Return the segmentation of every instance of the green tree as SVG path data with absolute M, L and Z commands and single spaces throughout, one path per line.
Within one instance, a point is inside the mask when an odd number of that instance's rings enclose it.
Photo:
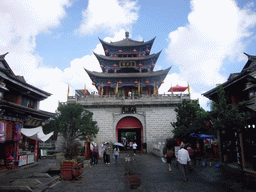
M 196 133 L 202 132 L 207 129 L 206 123 L 207 115 L 207 114 L 203 108 L 201 108 L 197 101 L 191 101 L 183 100 L 183 102 L 179 104 L 178 105 L 175 109 L 175 111 L 177 114 L 177 121 L 171 123 L 174 128 L 173 131 L 174 135 L 174 139 L 184 139 L 189 136 L 192 132 Z
M 212 125 L 214 129 L 221 130 L 234 130 L 238 132 L 242 129 L 243 129 L 246 124 L 247 118 L 248 120 L 248 116 L 245 111 L 244 113 L 243 107 L 244 109 L 244 104 L 242 103 L 238 103 L 237 105 L 233 105 L 233 104 L 227 102 L 227 100 L 223 86 L 221 86 L 221 85 L 217 87 L 217 99 L 211 103 L 211 111 L 209 115 L 210 120 Z
M 93 113 L 87 110 L 84 110 L 83 106 L 82 106 L 78 104 L 67 104 L 65 105 L 60 105 L 58 108 L 58 115 L 47 123 L 43 128 L 47 131 L 45 132 L 51 131 L 55 131 L 59 133 L 65 138 L 66 144 L 67 145 L 72 145 L 75 141 L 76 139 L 85 140 L 89 137 L 91 140 L 95 137 L 98 132 L 97 122 L 92 120 L 93 114 Z

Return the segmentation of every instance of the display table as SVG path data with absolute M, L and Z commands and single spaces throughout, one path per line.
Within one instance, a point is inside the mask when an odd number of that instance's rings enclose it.
M 35 162 L 34 153 L 31 153 L 27 154 L 23 154 L 19 155 L 19 166 L 22 166 L 33 163 Z

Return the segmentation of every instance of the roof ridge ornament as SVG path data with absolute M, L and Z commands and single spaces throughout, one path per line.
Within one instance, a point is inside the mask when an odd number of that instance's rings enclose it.
M 127 30 L 125 33 L 125 37 L 128 38 L 129 38 L 129 32 Z
M 0 57 L 5 58 L 5 57 L 9 52 L 4 53 L 6 54 L 0 55 Z

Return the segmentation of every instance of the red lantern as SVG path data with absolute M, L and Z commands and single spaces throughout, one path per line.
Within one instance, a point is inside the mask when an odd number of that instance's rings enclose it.
M 107 82 L 108 85 L 111 85 L 111 82 Z
M 95 85 L 97 83 L 93 82 L 92 81 L 92 85 Z
M 118 66 L 115 64 L 113 64 L 113 67 L 116 68 Z
M 122 50 L 119 50 L 118 53 L 121 54 L 122 52 Z
M 135 53 L 138 51 L 135 49 L 132 51 Z
M 139 67 L 142 67 L 142 64 L 140 62 Z
M 145 51 L 148 53 L 151 51 L 148 49 Z
M 156 65 L 153 63 L 152 66 L 153 67 Z
M 210 122 L 207 122 L 206 125 L 207 127 L 211 127 L 212 126 Z
M 161 83 L 164 83 L 164 80 L 162 80 Z
M 105 66 L 101 65 L 99 66 L 102 68 Z
M 107 50 L 105 50 L 106 55 L 109 51 Z
M 134 84 L 138 84 L 138 81 L 135 81 Z
M 149 84 L 149 81 L 145 81 L 146 84 Z
M 123 83 L 120 81 L 117 83 L 120 85 Z

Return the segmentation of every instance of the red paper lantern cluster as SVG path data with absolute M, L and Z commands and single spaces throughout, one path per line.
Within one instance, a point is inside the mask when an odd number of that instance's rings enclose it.
M 135 81 L 134 84 L 138 84 L 138 81 Z
M 119 50 L 118 53 L 121 54 L 122 52 L 122 50 Z
M 148 49 L 145 51 L 148 53 L 151 51 Z
M 105 66 L 101 65 L 99 66 L 102 68 Z
M 112 64 L 114 65 L 112 66 L 116 68 L 118 66 L 116 64 Z
M 109 82 L 107 82 L 108 85 L 112 85 L 111 84 L 110 80 Z
M 135 53 L 138 51 L 135 49 L 132 51 Z
M 156 65 L 154 63 L 150 66 L 154 67 Z
M 142 67 L 142 64 L 140 62 L 139 67 Z
M 92 81 L 92 85 L 95 85 L 97 83 L 93 82 Z
M 146 84 L 149 84 L 149 81 L 145 81 Z
M 120 81 L 117 83 L 120 85 L 123 83 Z

